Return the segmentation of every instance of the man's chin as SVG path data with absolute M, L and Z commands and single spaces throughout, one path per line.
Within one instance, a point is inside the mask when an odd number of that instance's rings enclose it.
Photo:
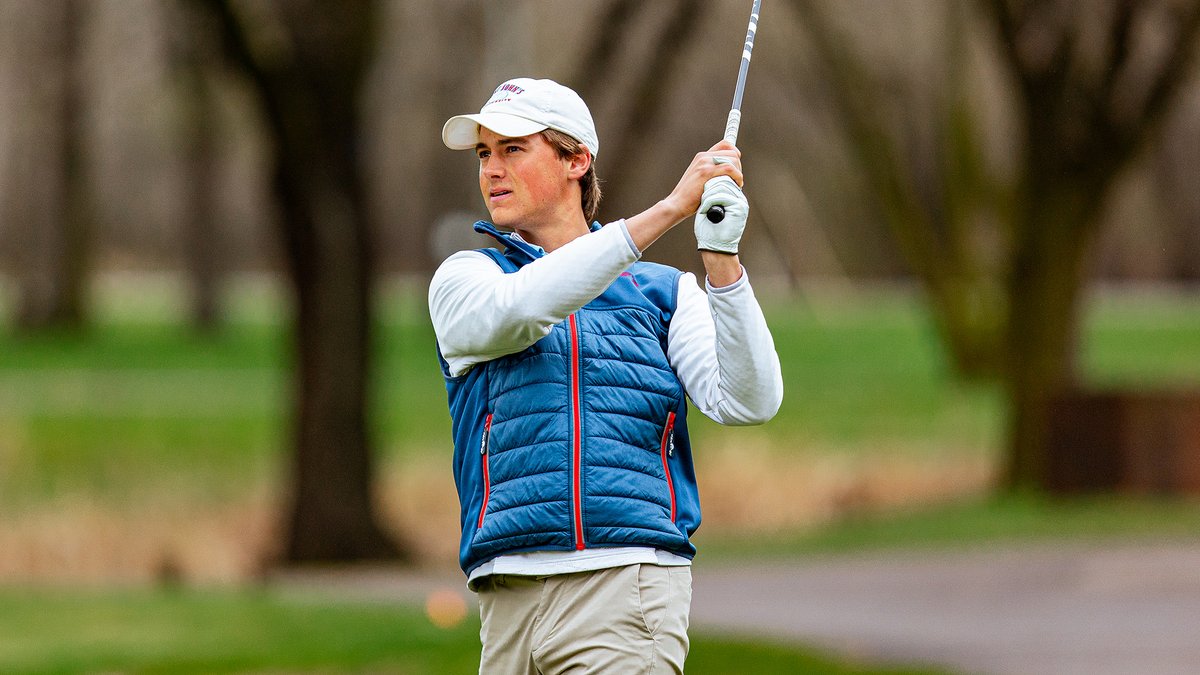
M 503 227 L 507 229 L 514 229 L 514 224 L 513 219 L 502 211 L 498 212 L 490 212 L 490 220 L 492 224 L 498 227 Z

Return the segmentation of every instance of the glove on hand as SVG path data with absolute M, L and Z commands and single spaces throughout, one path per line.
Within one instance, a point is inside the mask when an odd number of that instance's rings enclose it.
M 748 201 L 742 191 L 729 176 L 719 176 L 706 181 L 699 211 L 695 217 L 695 233 L 699 249 L 732 254 L 736 254 L 749 212 Z M 721 205 L 726 212 L 720 223 L 712 223 L 707 217 L 707 211 L 714 205 Z

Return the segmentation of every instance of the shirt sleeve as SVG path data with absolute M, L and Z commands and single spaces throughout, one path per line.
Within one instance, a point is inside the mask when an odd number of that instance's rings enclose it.
M 441 264 L 431 280 L 428 299 L 430 315 L 439 348 L 452 376 L 462 375 L 476 364 L 525 349 L 549 333 L 552 327 L 598 296 L 640 256 L 622 220 L 580 237 L 526 265 L 516 272 L 507 275 L 489 256 L 474 250 L 454 254 Z
M 729 286 L 715 289 L 706 283 L 707 294 L 701 291 L 693 274 L 685 274 L 680 277 L 677 307 L 668 334 L 668 358 L 692 401 L 701 412 L 718 423 L 729 425 L 750 425 L 764 423 L 773 417 L 781 405 L 783 393 L 782 374 L 773 339 L 744 268 L 742 278 Z

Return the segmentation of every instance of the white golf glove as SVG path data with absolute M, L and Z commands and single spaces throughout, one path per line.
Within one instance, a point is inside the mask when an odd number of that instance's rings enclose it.
M 719 176 L 708 180 L 705 184 L 700 207 L 695 219 L 695 233 L 699 249 L 734 254 L 738 253 L 738 246 L 748 217 L 749 207 L 748 201 L 742 191 L 730 176 Z M 714 223 L 708 219 L 707 212 L 714 205 L 722 206 L 725 212 L 724 217 L 720 222 Z

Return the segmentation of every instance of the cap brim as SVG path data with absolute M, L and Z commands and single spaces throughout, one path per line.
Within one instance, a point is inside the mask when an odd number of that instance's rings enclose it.
M 540 132 L 550 127 L 522 117 L 504 113 L 480 113 L 454 116 L 445 123 L 442 132 L 442 140 L 447 147 L 455 150 L 474 149 L 479 142 L 479 127 L 484 127 L 503 137 L 517 138 Z

